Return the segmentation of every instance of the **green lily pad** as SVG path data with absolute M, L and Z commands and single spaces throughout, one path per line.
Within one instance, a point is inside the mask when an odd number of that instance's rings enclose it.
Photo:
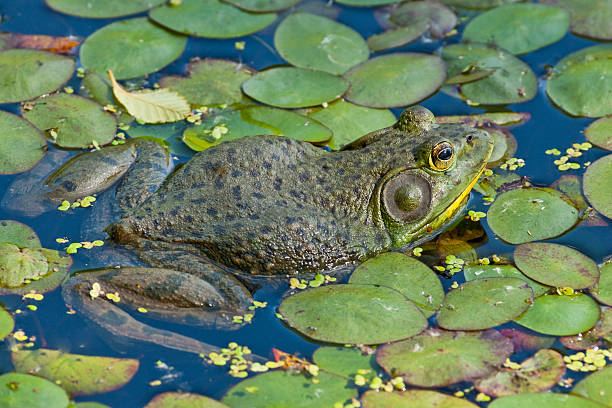
M 10 313 L 5 310 L 4 308 L 0 307 L 0 340 L 4 339 L 7 336 L 13 331 L 14 327 L 14 320 Z
M 427 407 L 450 408 L 474 408 L 479 407 L 470 401 L 438 392 L 426 390 L 409 390 L 402 392 L 380 392 L 371 390 L 363 394 L 361 398 L 363 408 L 387 408 L 391 407 L 398 408 L 418 408 Z
M 487 167 L 491 168 L 513 156 L 517 149 L 517 141 L 511 133 L 505 129 L 489 126 L 483 129 L 493 137 L 494 141 L 494 149 L 487 163 Z
M 150 401 L 146 404 L 144 408 L 228 408 L 228 406 L 210 398 L 198 394 L 182 392 L 166 392 L 157 395 Z
M 190 104 L 208 106 L 237 103 L 242 99 L 241 84 L 253 75 L 254 70 L 243 64 L 226 60 L 210 59 L 191 61 L 187 68 L 188 77 L 174 76 L 167 76 L 159 79 L 159 85 L 177 92 L 186 98 Z
M 594 286 L 599 280 L 599 270 L 595 262 L 580 252 L 569 247 L 557 244 L 537 242 L 518 245 L 514 251 L 514 260 L 517 267 L 527 276 L 543 284 L 555 287 L 570 287 L 574 289 L 588 288 Z
M 339 0 L 335 2 L 337 3 L 355 7 L 372 7 L 389 4 L 400 2 L 402 0 Z
M 80 402 L 78 403 L 74 403 L 74 404 L 73 408 L 111 408 L 107 405 L 96 402 Z
M 138 370 L 139 364 L 138 359 L 116 358 L 71 354 L 56 350 L 47 349 L 29 350 L 22 349 L 11 353 L 11 359 L 16 371 L 24 373 L 34 372 L 43 377 L 62 385 L 63 389 L 73 396 L 82 395 L 88 395 L 109 392 L 120 388 L 130 381 Z
M 116 111 L 112 113 L 117 117 L 117 121 L 121 124 L 131 124 L 135 119 L 121 105 L 116 102 L 110 82 L 105 82 L 105 77 L 108 78 L 107 76 L 103 77 L 90 71 L 87 71 L 81 82 L 81 87 L 78 94 L 92 100 L 100 105 L 105 106 L 110 105 L 114 107 Z
M 612 175 L 612 155 L 607 155 L 593 162 L 587 169 L 583 177 L 583 189 L 585 197 L 594 208 L 600 213 L 608 218 L 612 218 L 612 191 L 604 181 L 609 180 Z
M 525 0 L 442 0 L 442 3 L 450 6 L 476 10 L 486 10 L 504 5 L 505 4 L 509 4 L 523 1 Z
M 520 315 L 529 307 L 529 303 L 533 298 L 533 291 L 523 279 L 500 277 L 478 279 L 461 284 L 458 288 L 452 290 L 447 293 L 442 307 L 437 316 L 437 321 L 440 327 L 450 330 L 480 330 L 497 326 L 513 319 Z
M 262 374 L 243 381 L 230 389 L 223 398 L 222 402 L 233 408 L 266 408 L 271 407 L 286 408 L 331 407 L 337 402 L 343 403 L 347 400 L 357 396 L 357 389 L 346 387 L 347 383 L 345 378 L 321 371 L 316 378 L 308 378 L 304 375 L 293 371 L 275 371 Z
M 275 21 L 277 17 L 275 13 L 251 13 L 243 11 L 233 6 L 217 0 L 182 0 L 179 6 L 165 4 L 150 11 L 149 17 L 156 22 L 175 31 L 194 36 L 210 38 L 233 38 L 248 35 L 261 30 Z
M 609 342 L 612 340 L 612 308 L 602 306 L 600 314 L 601 317 L 594 327 L 585 332 L 570 336 L 563 336 L 559 337 L 560 343 L 565 347 L 572 350 L 586 350 L 590 348 L 598 347 L 602 347 L 602 338 Z
M 301 333 L 316 340 L 345 344 L 378 344 L 405 338 L 418 334 L 427 327 L 427 321 L 418 308 L 402 294 L 389 288 L 370 285 L 343 284 L 318 287 L 300 292 L 283 300 L 278 310 L 289 325 Z
M 337 75 L 342 74 L 352 67 L 366 60 L 370 54 L 366 43 L 358 33 L 349 27 L 327 18 L 307 13 L 298 12 L 290 15 L 278 26 L 274 36 L 275 46 L 281 56 L 291 64 L 298 67 L 318 70 Z
M 612 306 L 612 261 L 604 264 L 599 267 L 600 273 L 600 278 L 598 283 L 592 288 L 590 290 L 591 295 L 595 297 L 599 302 L 607 305 Z
M 246 11 L 262 13 L 265 12 L 271 12 L 283 10 L 291 7 L 297 4 L 301 0 L 223 0 L 223 1 Z
M 4 111 L 0 111 L 0 132 L 2 135 L 2 142 L 0 145 L 0 174 L 14 174 L 26 171 L 35 166 L 43 157 L 46 151 L 47 143 L 42 133 L 29 122 L 17 116 Z
M 589 206 L 582 193 L 582 182 L 580 177 L 576 175 L 571 175 L 565 174 L 551 184 L 550 188 L 557 190 L 564 194 L 565 198 L 569 199 L 574 206 L 583 214 L 587 215 L 585 223 L 600 217 L 595 212 L 588 210 Z M 600 221 L 605 223 L 603 220 Z
M 386 345 L 380 348 L 377 353 L 377 362 L 388 373 L 393 376 L 401 375 L 405 383 L 420 387 L 441 387 L 463 381 L 469 381 L 489 375 L 495 371 L 495 367 L 504 362 L 513 352 L 512 342 L 497 331 L 491 330 L 476 332 L 455 332 L 431 328 L 421 334 L 406 340 Z
M 366 134 L 379 129 L 391 126 L 396 122 L 396 117 L 390 110 L 384 109 L 374 109 L 355 105 L 340 99 L 327 107 L 316 110 L 308 114 L 308 116 L 318 121 L 328 128 L 333 132 L 333 136 L 327 144 L 332 150 L 338 150 L 356 140 Z
M 117 128 L 117 120 L 111 113 L 104 111 L 101 105 L 79 96 L 62 93 L 56 93 L 33 101 L 33 108 L 22 112 L 23 117 L 31 122 L 42 131 L 53 129 L 56 135 L 56 139 L 49 136 L 50 141 L 62 147 L 71 148 L 86 148 L 96 142 L 100 146 L 110 143 L 114 138 Z
M 13 244 L 2 242 L 0 245 L 0 286 L 11 288 L 20 286 L 29 280 L 38 278 L 47 274 L 49 267 L 46 257 L 36 248 L 20 248 Z
M 193 156 L 193 151 L 188 148 L 182 141 L 182 135 L 188 124 L 185 120 L 177 122 L 164 124 L 145 124 L 141 125 L 137 123 L 132 123 L 127 131 L 127 132 L 131 138 L 137 137 L 148 138 L 156 141 L 169 149 L 172 154 L 184 156 L 188 158 Z
M 566 112 L 575 116 L 599 117 L 612 114 L 612 76 L 601 74 L 612 71 L 612 44 L 602 44 L 586 48 L 573 53 L 562 59 L 554 68 L 547 82 L 546 91 L 552 101 Z
M 522 54 L 527 53 L 559 41 L 566 33 L 569 27 L 569 13 L 560 8 L 540 4 L 528 3 L 520 3 L 518 4 L 510 4 L 495 8 L 479 15 L 469 22 L 463 33 L 463 42 L 476 42 L 494 44 L 514 54 Z
M 507 126 L 513 124 L 522 124 L 530 120 L 531 116 L 528 112 L 489 112 L 481 114 L 461 115 L 439 116 L 435 117 L 438 123 L 464 123 L 469 126 L 474 127 L 482 127 L 491 124 L 499 126 Z
M 30 375 L 15 373 L 8 373 L 0 376 L 0 406 L 7 408 L 67 408 L 69 403 L 68 397 L 65 391 L 60 387 L 45 379 Z
M 547 349 L 537 351 L 534 356 L 522 362 L 519 368 L 514 369 L 504 368 L 492 375 L 475 381 L 475 386 L 477 390 L 491 396 L 499 397 L 508 395 L 540 392 L 555 386 L 565 373 L 565 366 L 562 355 L 553 350 Z
M 491 105 L 519 103 L 527 101 L 533 98 L 537 91 L 537 80 L 535 75 L 528 65 L 508 52 L 493 45 L 471 43 L 469 44 L 456 44 L 444 47 L 441 55 L 446 65 L 448 77 L 453 77 L 466 70 L 476 68 L 484 70 L 496 69 L 494 73 L 480 80 L 461 85 L 460 95 L 474 104 Z
M 0 104 L 28 100 L 55 91 L 70 79 L 75 69 L 74 59 L 43 51 L 14 49 L 0 52 Z
M 346 99 L 356 104 L 375 108 L 400 107 L 414 104 L 428 97 L 437 91 L 445 79 L 444 63 L 439 57 L 427 54 L 411 53 L 395 53 L 381 56 L 371 59 L 351 69 L 343 76 L 352 84 L 345 95 Z
M 612 366 L 608 366 L 600 371 L 595 372 L 578 382 L 572 391 L 573 393 L 593 401 L 598 402 L 607 406 L 612 406 L 612 393 L 609 385 L 612 384 Z
M 452 85 L 463 84 L 467 83 L 474 82 L 487 77 L 493 74 L 497 70 L 493 69 L 484 69 L 477 67 L 471 67 L 463 72 L 461 72 L 452 77 L 446 79 L 444 83 L 446 85 Z
M 532 406 L 540 408 L 603 408 L 601 405 L 593 401 L 567 394 L 551 393 L 527 393 L 508 396 L 496 399 L 489 404 L 488 408 L 513 408 L 525 406 Z
M 440 3 L 427 1 L 413 1 L 404 3 L 390 14 L 390 21 L 400 26 L 410 26 L 416 24 L 420 21 L 424 21 L 428 23 L 431 36 L 439 39 L 443 38 L 457 26 L 457 17 L 449 8 Z
M 93 3 L 89 0 L 45 0 L 45 3 L 52 9 L 58 12 L 79 17 L 90 18 L 111 18 L 124 16 L 143 12 L 164 2 L 164 0 L 111 0 L 97 1 Z
M 67 275 L 73 260 L 68 256 L 64 254 L 60 254 L 58 251 L 44 248 L 27 248 L 31 251 L 37 249 L 46 259 L 48 267 L 41 278 L 30 282 L 25 285 L 12 288 L 6 288 L 0 287 L 0 295 L 10 294 L 21 295 L 32 292 L 39 293 L 45 293 L 53 290 L 59 286 Z
M 546 189 L 525 188 L 508 191 L 498 196 L 490 208 L 486 218 L 492 231 L 502 239 L 512 244 L 516 244 L 547 239 L 558 236 L 573 227 L 578 220 L 579 213 L 577 209 L 562 198 L 562 194 L 554 190 Z
M 374 355 L 366 355 L 357 348 L 335 347 L 320 347 L 313 353 L 313 362 L 327 372 L 351 379 L 353 379 L 362 370 L 371 371 L 363 376 L 367 378 L 373 378 L 376 374 L 378 366 L 377 366 Z
M 147 18 L 135 18 L 119 21 L 105 26 L 91 34 L 81 46 L 80 51 L 81 62 L 87 68 L 100 75 L 106 75 L 106 70 L 111 70 L 116 79 L 125 79 L 139 77 L 159 70 L 169 64 L 181 55 L 186 45 L 187 37 L 170 32 L 159 26 L 150 22 Z
M 297 108 L 317 105 L 337 99 L 347 90 L 349 85 L 347 81 L 340 77 L 329 74 L 325 72 L 293 67 L 278 67 L 259 72 L 241 85 L 244 93 L 256 100 L 269 105 L 286 108 Z
M 526 276 L 518 269 L 512 265 L 466 265 L 463 270 L 465 279 L 466 281 L 470 281 L 478 279 L 499 277 L 518 278 L 524 280 L 530 286 L 533 291 L 534 297 L 536 297 L 548 292 L 552 288 L 542 285 Z
M 560 7 L 568 11 L 571 18 L 571 24 L 570 28 L 573 33 L 583 36 L 601 40 L 612 40 L 612 27 L 610 23 L 612 20 L 612 3 L 608 0 L 541 0 L 540 3 L 548 4 Z
M 586 331 L 593 327 L 599 319 L 600 313 L 600 309 L 597 303 L 593 299 L 586 295 L 567 296 L 555 295 L 544 295 L 535 299 L 532 305 L 527 312 L 515 321 L 523 326 L 540 333 L 559 336 L 572 335 Z
M 0 242 L 7 242 L 21 247 L 40 248 L 41 244 L 37 234 L 28 226 L 19 222 L 11 220 L 0 220 Z
M 427 318 L 439 309 L 444 299 L 444 291 L 437 275 L 431 268 L 416 259 L 397 252 L 387 252 L 368 260 L 355 269 L 348 283 L 359 284 L 368 284 L 384 286 L 397 290 L 417 305 Z
M 417 20 L 414 24 L 394 29 L 388 30 L 383 33 L 374 35 L 367 39 L 367 44 L 372 52 L 377 52 L 406 45 L 416 40 L 428 30 L 429 26 L 428 20 Z
M 590 124 L 585 130 L 585 136 L 588 141 L 594 145 L 603 149 L 612 150 L 612 115 L 607 117 L 601 118 Z

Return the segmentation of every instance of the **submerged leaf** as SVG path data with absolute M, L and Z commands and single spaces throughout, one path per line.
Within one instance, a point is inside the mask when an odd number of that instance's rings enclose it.
M 6 243 L 0 243 L 0 285 L 6 287 L 10 288 L 19 286 L 29 280 L 38 278 L 45 275 L 48 272 L 49 266 L 46 258 L 38 248 L 20 248 L 12 244 Z

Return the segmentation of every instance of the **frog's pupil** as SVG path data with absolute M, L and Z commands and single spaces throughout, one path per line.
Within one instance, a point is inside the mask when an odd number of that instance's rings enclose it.
M 451 148 L 450 147 L 446 147 L 448 148 L 445 148 L 438 153 L 438 159 L 444 161 L 451 159 L 453 152 Z

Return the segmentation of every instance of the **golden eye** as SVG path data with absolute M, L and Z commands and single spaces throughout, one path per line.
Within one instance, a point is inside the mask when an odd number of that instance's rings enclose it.
M 444 141 L 439 143 L 433 148 L 429 159 L 429 163 L 431 168 L 438 171 L 442 171 L 446 170 L 451 167 L 454 161 L 454 150 L 452 145 L 448 142 Z

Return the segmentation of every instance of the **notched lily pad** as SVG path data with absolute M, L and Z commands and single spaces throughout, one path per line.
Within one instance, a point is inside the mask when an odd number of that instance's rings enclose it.
M 546 295 L 536 298 L 530 308 L 519 318 L 515 320 L 518 324 L 540 333 L 559 336 L 572 335 L 586 331 L 593 327 L 599 319 L 600 313 L 600 309 L 597 303 L 593 299 L 586 295 L 579 294 L 574 296 Z
M 108 0 L 91 2 L 91 0 L 45 0 L 45 3 L 52 9 L 58 12 L 79 17 L 90 18 L 111 18 L 140 13 L 158 5 L 163 3 L 165 0 Z
M 377 353 L 377 362 L 391 376 L 401 375 L 405 382 L 412 385 L 422 387 L 441 387 L 463 381 L 469 381 L 489 375 L 495 371 L 495 367 L 501 365 L 513 352 L 512 342 L 495 330 L 489 330 L 478 332 L 456 332 L 430 328 L 423 333 L 406 340 L 386 345 L 380 348 Z
M 427 318 L 439 309 L 444 299 L 444 291 L 437 275 L 426 265 L 415 259 L 398 252 L 388 252 L 368 260 L 357 267 L 349 279 L 349 283 L 358 284 L 367 284 L 385 286 L 397 290 L 417 305 Z
M 14 327 L 14 320 L 10 313 L 7 312 L 4 308 L 0 307 L 0 340 L 4 339 L 7 336 L 13 331 Z
M 0 242 L 10 243 L 21 247 L 40 248 L 41 244 L 37 234 L 28 226 L 19 222 L 10 220 L 0 220 Z
M 588 141 L 594 145 L 603 149 L 612 150 L 612 115 L 607 117 L 601 118 L 590 124 L 585 130 L 585 136 Z
M 7 288 L 12 288 L 20 286 L 30 280 L 37 279 L 47 274 L 49 267 L 46 257 L 36 248 L 20 248 L 13 244 L 2 242 L 0 245 L 0 286 Z
M 601 303 L 612 306 L 612 262 L 607 262 L 599 267 L 600 273 L 600 278 L 598 283 L 594 287 L 590 289 L 590 293 Z
M 541 0 L 538 2 L 560 7 L 568 11 L 571 18 L 571 24 L 570 28 L 573 33 L 583 36 L 601 40 L 612 40 L 612 26 L 609 21 L 612 21 L 612 3 L 608 0 Z
M 427 327 L 427 321 L 418 308 L 402 294 L 392 289 L 370 285 L 343 284 L 318 287 L 307 290 L 284 299 L 278 309 L 289 325 L 301 333 L 316 340 L 344 344 L 378 344 L 405 338 L 418 334 Z
M 491 396 L 499 397 L 508 395 L 540 392 L 555 386 L 565 373 L 565 366 L 562 355 L 553 350 L 548 349 L 538 350 L 534 356 L 522 362 L 518 368 L 504 368 L 489 377 L 480 379 L 474 382 L 477 390 Z
M 244 36 L 261 30 L 276 20 L 276 13 L 250 13 L 218 0 L 182 0 L 179 6 L 165 4 L 150 11 L 149 17 L 156 22 L 175 31 L 190 35 L 209 38 L 232 38 Z
M 612 218 L 612 190 L 605 181 L 612 177 L 612 155 L 608 155 L 598 159 L 587 168 L 583 177 L 583 189 L 585 197 L 594 208 L 600 213 L 608 218 Z
M 530 286 L 533 291 L 535 297 L 539 296 L 549 291 L 552 288 L 542 285 L 526 276 L 518 269 L 512 265 L 500 264 L 502 265 L 466 265 L 463 270 L 466 281 L 470 281 L 478 279 L 500 277 L 509 277 L 522 279 Z
M 242 88 L 245 94 L 263 103 L 274 106 L 286 108 L 299 108 L 317 105 L 337 99 L 348 89 L 349 84 L 345 79 L 325 72 L 293 67 L 278 67 L 261 71 L 243 83 Z
M 14 174 L 26 171 L 35 166 L 44 157 L 47 147 L 47 143 L 42 133 L 29 122 L 17 116 L 0 110 L 0 132 L 2 135 L 2 143 L 0 143 L 0 174 Z
M 69 403 L 68 396 L 64 390 L 51 382 L 39 377 L 24 374 L 14 373 L 8 373 L 0 376 L 0 406 L 7 408 L 67 408 Z
M 580 252 L 569 247 L 557 244 L 537 242 L 518 245 L 514 251 L 514 261 L 518 268 L 527 276 L 545 285 L 557 287 L 570 287 L 574 289 L 588 288 L 594 286 L 599 280 L 599 270 L 595 262 Z
M 562 193 L 549 189 L 524 188 L 509 191 L 499 195 L 489 209 L 486 219 L 492 231 L 502 239 L 512 244 L 516 244 L 547 239 L 558 236 L 573 227 L 578 220 L 579 212 L 575 207 L 563 199 Z
M 489 278 L 477 279 L 463 284 L 447 293 L 442 307 L 437 316 L 437 322 L 443 328 L 451 330 L 480 330 L 497 326 L 513 319 L 521 314 L 529 307 L 529 303 L 533 298 L 533 291 L 523 279 L 501 277 L 499 278 Z
M 402 392 L 381 392 L 371 390 L 363 394 L 361 398 L 363 408 L 390 408 L 388 407 L 407 408 L 435 407 L 446 408 L 477 408 L 478 406 L 469 401 L 438 392 L 425 390 L 409 390 Z
M 159 85 L 177 92 L 188 100 L 189 104 L 209 106 L 238 103 L 242 98 L 241 84 L 253 75 L 254 70 L 244 64 L 226 60 L 212 59 L 207 59 L 191 61 L 187 68 L 188 77 L 174 76 L 167 76 L 159 79 Z
M 376 108 L 398 107 L 412 105 L 428 97 L 437 91 L 445 79 L 445 70 L 444 63 L 438 56 L 416 53 L 395 53 L 381 56 L 371 59 L 353 68 L 343 76 L 350 82 L 351 86 L 345 95 L 346 99 L 358 105 Z
M 138 359 L 116 358 L 70 354 L 58 350 L 44 349 L 24 350 L 13 351 L 11 355 L 12 362 L 17 372 L 28 373 L 33 372 L 54 382 L 60 383 L 65 390 L 72 396 L 97 394 L 115 390 L 128 383 L 138 370 L 139 364 Z
M 372 52 L 377 52 L 392 48 L 400 47 L 409 44 L 417 39 L 426 32 L 429 26 L 428 22 L 425 20 L 419 20 L 414 24 L 403 27 L 388 30 L 383 33 L 374 35 L 368 38 L 367 41 L 368 46 Z
M 228 406 L 205 396 L 197 394 L 184 392 L 167 392 L 157 395 L 143 408 L 228 408 Z
M 390 19 L 394 24 L 401 26 L 411 26 L 422 21 L 427 22 L 430 33 L 432 37 L 439 39 L 443 38 L 453 30 L 457 24 L 457 17 L 449 8 L 438 2 L 426 1 L 414 1 L 403 3 L 400 7 L 396 8 L 391 14 Z
M 278 27 L 274 36 L 275 47 L 283 58 L 293 65 L 298 67 L 319 70 L 340 76 L 350 68 L 366 60 L 370 54 L 368 48 L 361 35 L 349 27 L 327 18 L 307 13 L 300 12 L 289 15 Z
M 22 110 L 22 115 L 42 131 L 46 131 L 51 142 L 62 147 L 73 148 L 86 148 L 95 142 L 100 146 L 110 143 L 116 134 L 117 126 L 117 120 L 111 113 L 104 111 L 102 107 L 96 103 L 79 96 L 62 93 L 56 93 L 33 101 L 33 107 L 29 110 Z

